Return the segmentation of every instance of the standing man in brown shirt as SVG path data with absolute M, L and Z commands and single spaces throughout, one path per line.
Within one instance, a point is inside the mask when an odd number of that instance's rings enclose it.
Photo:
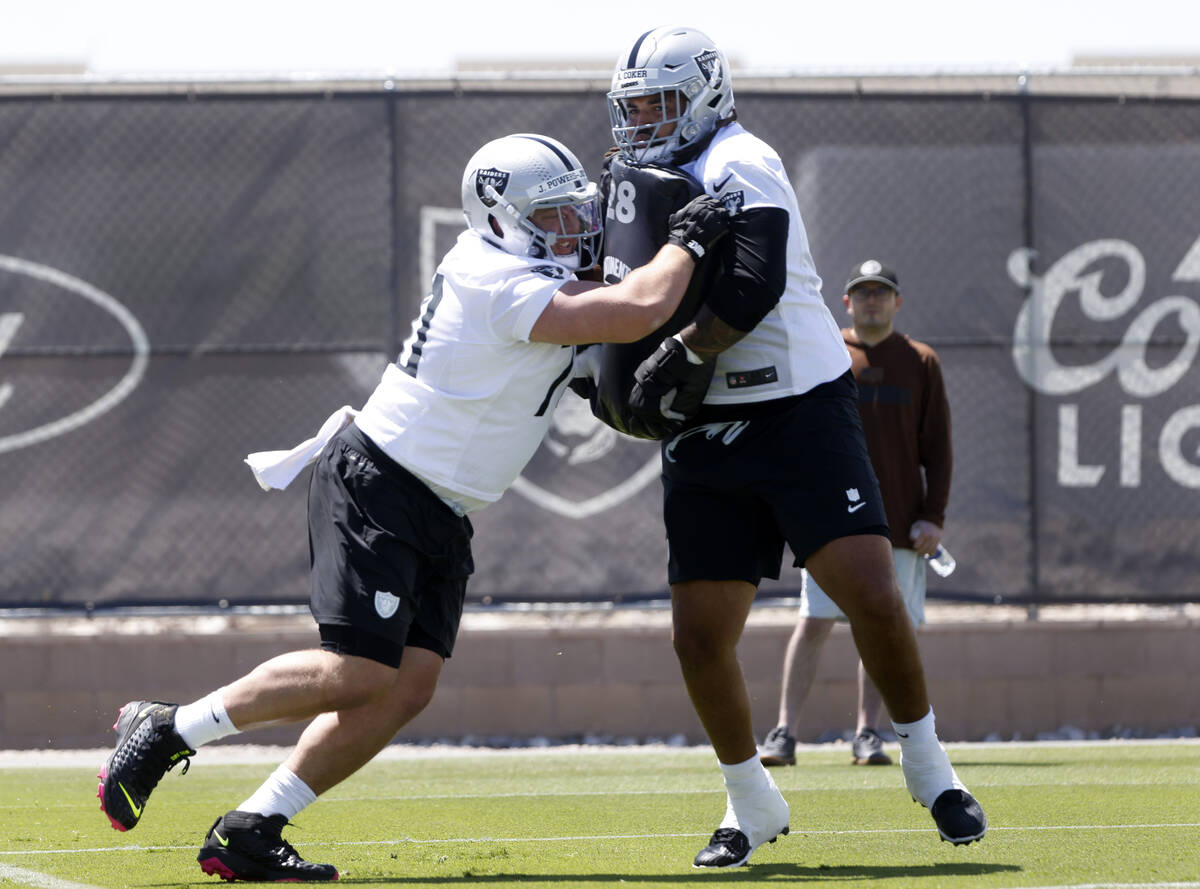
M 859 407 L 870 457 L 877 474 L 887 517 L 899 585 L 915 627 L 923 624 L 926 585 L 925 558 L 933 555 L 941 539 L 952 471 L 950 414 L 939 359 L 931 347 L 893 330 L 894 317 L 903 303 L 896 273 L 876 260 L 866 260 L 853 267 L 842 298 L 854 326 L 842 330 L 859 390 Z M 805 572 L 799 617 L 785 654 L 778 723 L 759 748 L 763 765 L 794 765 L 798 714 L 812 686 L 822 650 L 835 622 L 846 617 Z M 858 669 L 859 702 L 853 753 L 854 764 L 891 764 L 877 729 L 883 702 L 860 662 Z

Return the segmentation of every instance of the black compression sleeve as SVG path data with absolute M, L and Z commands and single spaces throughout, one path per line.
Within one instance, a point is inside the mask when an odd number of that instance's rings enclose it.
M 786 286 L 789 215 L 783 208 L 766 207 L 747 210 L 733 217 L 731 231 L 724 248 L 725 271 L 713 284 L 706 301 L 712 312 L 733 328 L 743 331 L 751 331 L 778 302 Z

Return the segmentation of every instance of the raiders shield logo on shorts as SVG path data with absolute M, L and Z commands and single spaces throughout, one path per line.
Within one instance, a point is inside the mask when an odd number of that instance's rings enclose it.
M 400 600 L 397 596 L 389 592 L 383 591 L 376 591 L 374 595 L 374 608 L 381 618 L 386 619 L 391 618 L 396 612 L 398 608 Z

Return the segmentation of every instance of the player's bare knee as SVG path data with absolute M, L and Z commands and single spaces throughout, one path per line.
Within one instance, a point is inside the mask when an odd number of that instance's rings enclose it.
M 329 699 L 329 709 L 346 709 L 359 706 L 387 693 L 395 681 L 397 669 L 369 658 L 351 655 L 326 653 L 322 679 L 319 684 L 324 690 Z
M 736 649 L 736 637 L 732 638 L 726 628 L 712 628 L 710 629 L 693 629 L 686 631 L 676 630 L 673 636 L 673 645 L 680 664 L 686 667 L 692 666 L 699 667 L 727 657 Z
M 902 618 L 907 620 L 906 607 L 902 596 L 897 586 L 893 582 L 892 584 L 873 586 L 863 597 L 864 606 L 873 614 L 890 618 Z
M 406 721 L 414 718 L 426 708 L 434 697 L 437 686 L 437 676 L 428 677 L 422 676 L 404 682 L 400 694 L 395 701 L 396 712 Z
M 906 606 L 898 588 L 893 584 L 863 585 L 856 589 L 852 595 L 845 596 L 839 604 L 852 626 L 862 627 L 868 624 L 888 625 L 901 620 L 908 621 Z

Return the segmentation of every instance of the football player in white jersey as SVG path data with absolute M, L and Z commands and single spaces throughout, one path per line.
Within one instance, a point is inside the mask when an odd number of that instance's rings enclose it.
M 794 192 L 778 154 L 738 123 L 726 57 L 705 34 L 688 27 L 660 27 L 641 34 L 618 58 L 608 99 L 614 139 L 625 161 L 680 169 L 726 205 L 732 217 L 730 236 L 717 248 L 725 263 L 695 318 L 636 369 L 630 408 L 651 425 L 664 422 L 663 397 L 689 379 L 713 375 L 699 412 L 663 443 L 664 515 L 668 537 L 675 646 L 688 692 L 721 764 L 728 796 L 726 815 L 694 864 L 703 867 L 740 866 L 758 846 L 788 832 L 788 805 L 758 760 L 746 687 L 735 650 L 761 578 L 779 576 L 784 545 L 847 615 L 864 665 L 883 696 L 900 742 L 905 783 L 913 798 L 930 809 L 942 839 L 959 845 L 983 838 L 987 824 L 983 810 L 960 782 L 937 736 L 914 632 L 897 587 L 885 514 L 863 437 L 849 355 L 824 301 Z M 631 211 L 611 215 L 608 226 L 636 217 L 637 195 L 626 195 Z
M 230 880 L 327 881 L 339 877 L 334 865 L 306 862 L 280 834 L 300 810 L 365 764 L 429 703 L 456 637 L 472 563 L 468 514 L 499 498 L 534 454 L 568 382 L 576 344 L 640 339 L 657 329 L 674 311 L 699 259 L 728 229 L 728 215 L 719 202 L 702 195 L 671 217 L 669 241 L 652 260 L 612 287 L 575 278 L 598 259 L 602 227 L 598 193 L 575 156 L 557 140 L 534 134 L 515 134 L 487 143 L 470 159 L 460 192 L 468 227 L 442 261 L 410 335 L 361 411 L 343 408 L 330 417 L 316 436 L 291 450 L 254 453 L 246 459 L 263 488 L 283 488 L 316 459 L 309 487 L 310 601 L 322 647 L 283 654 L 189 705 L 141 700 L 124 705 L 117 719 L 117 746 L 99 774 L 101 807 L 117 830 L 134 828 L 162 774 L 207 742 L 269 724 L 311 720 L 288 758 L 251 797 L 213 823 L 197 858 L 204 871 Z

